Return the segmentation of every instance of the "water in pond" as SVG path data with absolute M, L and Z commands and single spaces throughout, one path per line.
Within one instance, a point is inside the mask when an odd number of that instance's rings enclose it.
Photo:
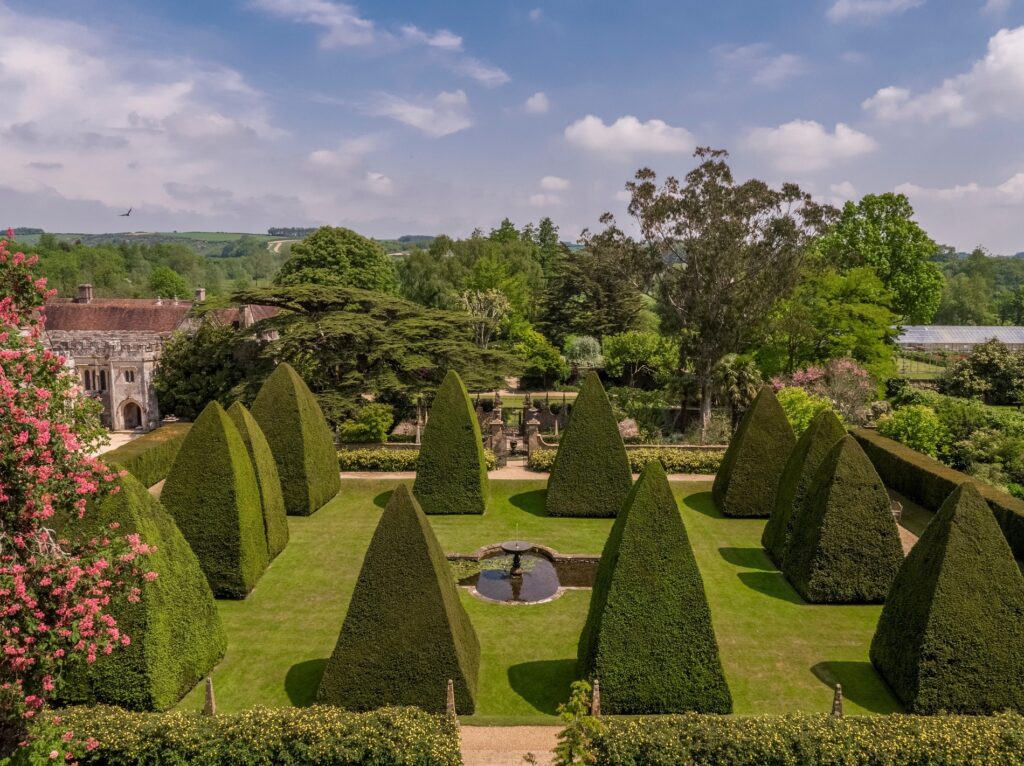
M 512 555 L 499 555 L 481 560 L 481 571 L 459 581 L 459 585 L 474 585 L 481 596 L 498 601 L 530 603 L 549 599 L 557 593 L 559 586 L 559 578 L 554 564 L 547 558 L 536 554 L 526 553 L 521 556 L 523 574 L 513 578 L 509 573 L 512 561 Z

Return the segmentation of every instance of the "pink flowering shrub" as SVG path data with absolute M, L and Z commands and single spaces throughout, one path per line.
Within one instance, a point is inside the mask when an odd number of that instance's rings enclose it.
M 151 551 L 137 535 L 119 536 L 116 531 L 87 540 L 63 540 L 57 531 L 61 519 L 85 515 L 88 501 L 118 490 L 116 472 L 87 453 L 101 436 L 96 403 L 86 399 L 62 357 L 46 349 L 42 342 L 43 321 L 40 310 L 49 295 L 45 279 L 34 276 L 35 258 L 8 251 L 9 242 L 0 240 L 0 758 L 26 743 L 28 728 L 53 695 L 69 663 L 95 661 L 96 657 L 130 641 L 107 611 L 113 595 L 121 592 L 138 599 L 137 579 L 145 575 L 140 558 Z
M 772 380 L 772 386 L 776 392 L 785 387 L 798 387 L 804 389 L 809 395 L 827 398 L 845 421 L 856 424 L 862 424 L 869 420 L 871 411 L 870 404 L 876 398 L 877 385 L 869 373 L 854 360 L 848 358 L 832 359 L 823 366 L 814 366 L 795 372 L 791 375 L 777 377 Z

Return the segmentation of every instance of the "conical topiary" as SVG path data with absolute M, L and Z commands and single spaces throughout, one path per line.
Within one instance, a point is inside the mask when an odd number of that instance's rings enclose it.
M 484 514 L 488 495 L 488 477 L 479 423 L 462 380 L 455 371 L 449 371 L 436 393 L 423 434 L 413 491 L 424 512 L 428 514 Z
M 834 445 L 819 467 L 801 507 L 794 516 L 783 568 L 786 577 L 805 600 L 814 603 L 848 603 L 879 602 L 885 599 L 903 559 L 902 546 L 885 487 L 869 459 L 855 439 L 847 435 Z
M 613 517 L 617 515 L 630 491 L 632 476 L 629 460 L 609 401 L 597 373 L 591 372 L 584 381 L 573 405 L 570 420 L 561 439 L 547 485 L 546 508 L 548 516 L 587 517 Z
M 213 592 L 219 598 L 244 598 L 256 584 L 269 562 L 259 489 L 251 459 L 237 427 L 218 402 L 213 401 L 203 410 L 185 439 L 162 489 L 161 501 L 172 516 L 197 557 Z
M 386 706 L 416 706 L 438 714 L 446 710 L 446 689 L 449 678 L 453 681 L 457 709 L 460 714 L 474 713 L 480 651 L 478 639 L 459 597 L 451 569 L 423 511 L 405 484 L 396 488 L 383 513 L 368 548 L 335 649 L 327 665 L 318 690 L 317 701 L 359 711 Z
M 949 713 L 985 715 L 1004 710 L 1024 711 L 1024 580 L 990 508 L 972 483 L 964 483 L 955 489 L 926 528 L 901 567 L 882 612 L 870 650 L 870 659 L 910 712 L 921 714 Z
M 81 519 L 75 518 L 60 531 L 62 535 L 87 539 L 97 535 L 136 534 L 155 550 L 138 560 L 145 571 L 157 572 L 157 579 L 142 579 L 138 601 L 129 601 L 125 591 L 115 597 L 109 610 L 131 642 L 108 655 L 99 655 L 95 663 L 75 665 L 61 687 L 60 701 L 70 704 L 110 704 L 134 710 L 165 710 L 176 703 L 217 664 L 226 649 L 226 638 L 212 593 L 198 561 L 172 519 L 160 504 L 139 481 L 128 474 L 119 480 L 120 491 L 92 505 Z M 115 533 L 109 529 L 112 523 L 120 525 Z
M 276 461 L 287 513 L 300 516 L 311 515 L 336 495 L 340 488 L 340 476 L 333 437 L 315 397 L 295 370 L 286 363 L 280 363 L 263 384 L 252 406 L 251 413 L 264 433 Z
M 769 517 L 774 506 L 776 492 L 789 455 L 795 445 L 796 438 L 783 410 L 770 386 L 764 386 L 744 414 L 737 430 L 733 436 L 715 478 L 712 491 L 715 502 L 724 515 L 738 517 Z
M 832 410 L 825 410 L 816 415 L 798 440 L 787 461 L 776 492 L 774 507 L 762 535 L 762 544 L 771 559 L 777 566 L 782 567 L 792 525 L 792 519 L 796 509 L 802 507 L 808 489 L 822 461 L 833 447 L 846 433 L 842 423 Z
M 664 469 L 659 462 L 647 464 L 616 519 L 601 557 L 588 615 L 578 650 L 578 672 L 586 678 L 599 677 L 602 691 L 602 712 L 618 714 L 657 714 L 689 711 L 729 713 L 733 703 L 723 672 L 702 579 Z
M 286 547 L 289 537 L 288 523 L 280 481 L 275 460 L 266 438 L 250 412 L 240 402 L 236 402 L 226 411 L 235 424 L 251 458 L 260 490 L 262 511 L 269 555 L 272 560 Z

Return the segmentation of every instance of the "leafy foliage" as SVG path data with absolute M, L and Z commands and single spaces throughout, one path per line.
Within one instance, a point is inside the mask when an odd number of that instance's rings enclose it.
M 609 401 L 597 374 L 592 372 L 585 379 L 573 407 L 571 418 L 560 443 L 548 483 L 546 499 L 546 511 L 549 516 L 613 517 L 618 514 L 630 490 L 632 479 L 628 458 Z
M 164 710 L 175 704 L 218 663 L 226 648 L 226 637 L 211 591 L 198 560 L 171 517 L 139 481 L 128 475 L 119 480 L 120 491 L 95 503 L 82 519 L 72 519 L 62 533 L 87 537 L 105 535 L 113 524 L 125 534 L 139 534 L 153 549 L 146 561 L 156 576 L 145 578 L 135 599 L 122 592 L 111 604 L 111 611 L 120 629 L 132 637 L 131 643 L 114 654 L 99 656 L 95 663 L 75 668 L 66 680 L 60 697 L 63 703 L 87 702 L 111 704 L 134 710 Z
M 339 428 L 339 438 L 342 443 L 386 443 L 388 433 L 394 421 L 393 407 L 383 403 L 371 403 L 363 406 L 354 420 L 343 422 Z
M 110 465 L 124 469 L 146 487 L 150 487 L 165 479 L 171 468 L 175 458 L 192 424 L 188 423 L 168 423 L 121 446 L 102 455 L 102 460 Z
M 627 449 L 627 455 L 632 473 L 639 473 L 650 462 L 660 462 L 667 473 L 679 473 L 712 475 L 718 470 L 724 453 L 719 450 L 699 450 L 676 448 L 643 448 L 639 449 Z M 530 471 L 551 472 L 558 451 L 551 449 L 539 449 L 530 453 L 527 465 Z
M 281 363 L 265 381 L 252 407 L 252 414 L 265 435 L 276 462 L 286 509 L 289 515 L 307 516 L 312 514 L 336 495 L 340 488 L 333 438 L 315 398 L 302 379 L 289 364 Z
M 1024 579 L 985 501 L 971 483 L 964 483 L 955 489 L 916 543 L 900 570 L 884 608 L 871 647 L 871 660 L 910 711 L 925 714 L 944 712 L 990 714 L 999 710 L 1024 710 L 1024 655 L 1019 651 L 1024 639 Z
M 371 710 L 387 705 L 413 705 L 430 712 L 445 712 L 447 679 L 453 679 L 457 711 L 466 715 L 474 712 L 480 650 L 477 637 L 461 602 L 446 558 L 423 512 L 405 483 L 394 490 L 368 548 L 337 643 L 326 668 L 318 691 L 318 701 L 352 710 Z
M 197 557 L 215 596 L 222 598 L 244 598 L 254 586 L 270 562 L 258 483 L 247 448 L 232 420 L 217 402 L 211 402 L 193 425 L 179 451 L 161 492 L 161 501 L 171 515 Z
M 678 362 L 679 354 L 677 344 L 653 331 L 628 331 L 605 337 L 602 344 L 605 371 L 610 376 L 630 387 L 652 388 L 656 386 L 662 386 L 668 383 Z
M 993 339 L 974 347 L 968 356 L 948 367 L 940 382 L 940 389 L 943 393 L 958 397 L 977 398 L 994 405 L 1011 405 L 1021 403 L 1024 393 L 1024 354 L 1010 351 L 1001 341 Z
M 798 517 L 804 505 L 808 491 L 821 464 L 832 448 L 846 433 L 842 424 L 830 409 L 818 413 L 802 433 L 788 458 L 776 492 L 774 508 L 762 534 L 762 544 L 772 561 L 781 568 L 784 562 L 794 519 Z
M 570 370 L 565 360 L 556 348 L 542 334 L 531 328 L 524 328 L 517 331 L 510 339 L 512 352 L 521 359 L 522 371 L 521 384 L 525 386 L 547 388 L 568 377 Z
M 726 516 L 767 517 L 771 515 L 775 500 L 775 494 L 788 457 L 796 442 L 795 436 L 783 410 L 770 387 L 765 385 L 745 413 L 724 457 L 712 489 L 716 504 Z
M 691 711 L 729 713 L 733 706 L 720 661 L 703 582 L 665 473 L 659 462 L 646 466 L 616 519 L 601 557 L 586 623 L 578 647 L 578 674 L 586 678 L 599 677 L 602 689 L 602 712 L 621 714 L 665 713 Z
M 884 600 L 903 560 L 903 552 L 896 523 L 891 512 L 889 496 L 881 479 L 863 450 L 852 436 L 843 436 L 831 449 L 820 465 L 799 508 L 793 513 L 790 533 L 783 560 L 783 572 L 803 598 L 812 603 L 848 603 L 879 602 Z
M 228 408 L 227 413 L 237 428 L 250 456 L 259 488 L 264 528 L 269 556 L 271 561 L 286 547 L 289 537 L 289 532 L 284 499 L 276 463 L 270 447 L 263 432 L 251 414 L 239 401 Z
M 186 298 L 191 294 L 188 282 L 168 266 L 159 266 L 151 273 L 148 283 L 149 290 L 156 295 L 171 298 Z
M 787 386 L 778 390 L 776 396 L 786 415 L 787 419 L 797 436 L 803 434 L 815 417 L 824 412 L 833 412 L 832 403 L 823 396 L 809 393 L 803 388 L 792 386 Z
M 489 493 L 487 470 L 478 420 L 465 388 L 458 374 L 454 370 L 448 372 L 435 397 L 423 435 L 413 492 L 427 514 L 484 514 Z
M 363 449 L 347 449 L 339 450 L 338 455 L 339 467 L 341 471 L 374 471 L 389 472 L 416 471 L 420 449 L 392 449 L 385 447 Z M 485 463 L 488 471 L 497 469 L 497 459 L 495 454 L 489 450 L 484 450 Z M 553 461 L 554 451 L 551 451 Z
M 292 245 L 290 258 L 284 263 L 275 277 L 275 284 L 285 286 L 304 284 L 313 284 L 336 287 L 351 287 L 388 293 L 397 293 L 397 280 L 395 268 L 391 259 L 379 244 L 347 228 L 323 226 L 301 241 Z
M 938 447 L 944 436 L 944 428 L 937 414 L 929 407 L 922 405 L 911 405 L 897 409 L 894 413 L 879 418 L 877 425 L 879 433 L 889 438 L 895 439 L 911 448 L 933 457 L 937 455 Z

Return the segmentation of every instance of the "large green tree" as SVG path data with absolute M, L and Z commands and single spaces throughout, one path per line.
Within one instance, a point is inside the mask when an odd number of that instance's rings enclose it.
M 938 252 L 938 246 L 913 218 L 914 210 L 904 194 L 886 193 L 879 195 L 867 195 L 857 203 L 846 202 L 839 219 L 820 243 L 820 250 L 828 260 L 843 269 L 868 266 L 874 269 L 884 286 L 893 293 L 892 309 L 901 319 L 909 323 L 922 324 L 930 322 L 939 305 L 943 288 L 942 270 L 931 260 Z
M 725 355 L 743 351 L 745 346 L 764 332 L 766 320 L 778 300 L 789 295 L 794 288 L 806 250 L 826 230 L 833 209 L 818 204 L 795 184 L 788 183 L 776 190 L 756 178 L 741 183 L 735 182 L 725 151 L 700 148 L 694 153 L 699 163 L 682 181 L 670 176 L 659 184 L 655 172 L 644 167 L 626 187 L 631 195 L 628 211 L 637 221 L 649 247 L 646 256 L 635 261 L 642 273 L 658 275 L 657 291 L 665 311 L 682 332 L 681 369 L 691 368 L 701 394 L 701 424 L 706 431 L 714 392 L 716 366 Z
M 339 287 L 353 287 L 387 293 L 397 293 L 397 278 L 393 261 L 379 244 L 346 228 L 325 226 L 291 247 L 291 256 L 282 266 L 275 279 L 276 284 L 285 286 L 307 283 Z

